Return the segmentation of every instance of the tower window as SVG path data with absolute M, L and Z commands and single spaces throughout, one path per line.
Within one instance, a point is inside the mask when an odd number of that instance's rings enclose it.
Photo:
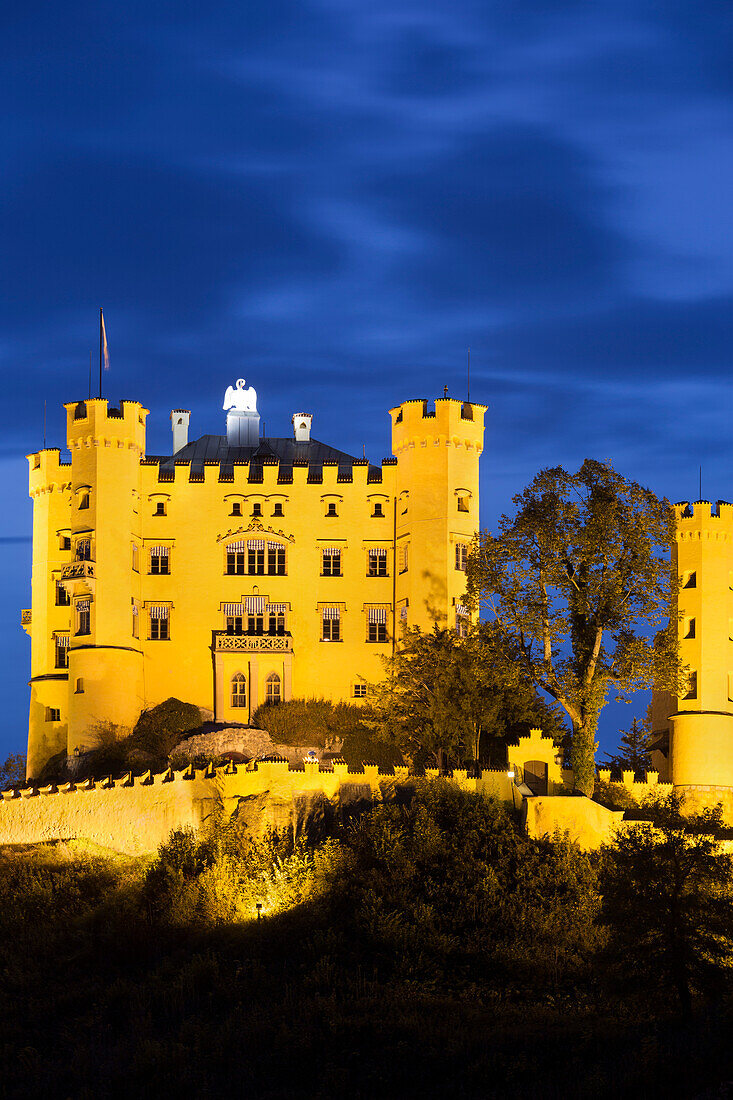
M 243 674 L 239 673 L 232 678 L 231 685 L 231 704 L 232 708 L 246 708 L 247 704 L 246 684 L 246 680 Z
M 688 676 L 687 690 L 683 698 L 687 700 L 694 700 L 698 698 L 697 671 L 691 671 Z
M 91 538 L 82 538 L 77 541 L 76 548 L 76 561 L 91 560 Z
M 137 603 L 133 603 L 132 610 L 132 638 L 139 638 L 139 612 Z
M 468 546 L 465 544 L 456 544 L 455 549 L 455 569 L 461 571 L 466 571 L 467 566 Z
M 322 555 L 322 576 L 341 576 L 341 549 L 334 547 L 323 548 Z
M 55 587 L 55 602 L 56 606 L 69 606 L 70 602 L 70 596 L 63 584 L 56 580 Z
M 374 509 L 372 513 L 372 518 L 384 516 L 383 507 L 382 503 L 378 502 L 374 502 Z
M 154 515 L 159 516 L 166 516 L 166 503 L 163 501 L 157 501 L 156 504 Z
M 233 502 L 232 507 L 231 516 L 242 516 L 242 507 L 241 502 Z
M 162 546 L 151 547 L 150 556 L 150 569 L 149 571 L 151 575 L 169 575 L 170 571 L 169 560 L 169 548 Z
M 325 607 L 322 613 L 322 624 L 321 641 L 340 641 L 340 612 L 338 608 L 332 607 Z
M 283 517 L 284 514 L 283 509 L 283 504 L 278 502 L 274 504 L 273 511 L 273 517 Z
M 76 678 L 75 694 L 83 694 L 85 689 L 84 688 L 84 681 L 82 677 Z
M 367 575 L 371 577 L 387 577 L 387 564 L 386 549 L 377 548 L 368 550 L 368 564 Z
M 409 544 L 405 544 L 401 549 L 401 565 L 400 572 L 404 573 L 408 571 L 409 557 Z
M 266 703 L 270 705 L 275 705 L 281 703 L 281 681 L 279 676 L 275 673 L 271 673 L 266 680 Z
M 85 492 L 80 495 L 78 507 L 80 511 L 89 508 L 89 492 Z
M 90 635 L 90 600 L 83 600 L 78 602 L 76 606 L 77 624 L 76 635 Z
M 137 545 L 133 544 L 132 549 L 132 570 L 138 573 L 139 569 L 139 549 Z
M 70 536 L 60 536 L 60 549 L 65 550 L 71 550 L 71 540 Z
M 69 635 L 65 634 L 57 634 L 55 637 L 55 667 L 59 669 L 68 669 L 68 657 Z
M 45 720 L 48 722 L 56 722 L 60 721 L 60 708 L 46 707 L 45 710 Z
M 459 496 L 457 499 L 457 510 L 460 512 L 469 512 L 469 498 L 466 496 Z
M 696 570 L 683 574 L 682 583 L 682 588 L 687 589 L 693 589 L 697 587 L 696 578 Z
M 695 618 L 687 618 L 684 623 L 684 633 L 683 635 L 685 639 L 694 639 L 696 635 L 696 629 Z
M 327 505 L 326 517 L 337 517 L 338 514 L 336 504 L 335 502 L 329 502 Z

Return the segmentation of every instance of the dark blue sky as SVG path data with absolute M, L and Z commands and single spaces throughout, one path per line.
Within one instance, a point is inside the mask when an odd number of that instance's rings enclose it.
M 104 305 L 111 353 L 110 396 L 138 398 L 151 409 L 149 450 L 168 447 L 170 407 L 192 408 L 192 435 L 223 431 L 222 390 L 240 374 L 257 387 L 268 434 L 287 434 L 296 407 L 315 411 L 315 436 L 378 461 L 389 449 L 387 408 L 408 397 L 464 392 L 466 346 L 472 348 L 472 395 L 490 405 L 483 465 L 482 522 L 489 526 L 540 467 L 597 457 L 675 500 L 697 495 L 698 464 L 702 463 L 704 496 L 733 497 L 730 449 L 732 84 L 730 0 L 575 2 L 464 0 L 291 0 L 203 5 L 158 2 L 14 3 L 5 7 L 0 38 L 0 146 L 4 152 L 0 206 L 0 347 L 4 376 L 0 640 L 5 702 L 0 751 L 24 746 L 29 645 L 19 626 L 19 610 L 28 604 L 29 542 L 31 516 L 24 454 L 42 445 L 43 399 L 48 401 L 48 445 L 63 445 L 63 402 L 86 394 L 89 350 L 96 349 L 97 307 Z M 643 706 L 640 700 L 604 719 L 604 748 Z

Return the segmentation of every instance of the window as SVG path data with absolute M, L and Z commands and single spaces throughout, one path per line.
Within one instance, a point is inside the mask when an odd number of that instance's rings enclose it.
M 56 606 L 69 606 L 70 602 L 70 596 L 62 583 L 56 580 L 55 585 L 55 602 Z
M 382 503 L 376 502 L 374 505 L 374 509 L 372 513 L 372 518 L 384 516 L 383 507 Z
M 340 641 L 340 612 L 338 608 L 332 607 L 324 607 L 322 613 L 322 626 L 321 641 Z
M 233 502 L 232 507 L 231 516 L 242 516 L 242 507 L 241 502 Z
M 695 639 L 695 618 L 689 618 L 684 621 L 684 628 L 683 637 L 686 639 Z
M 252 510 L 252 516 L 260 518 L 262 517 L 262 505 L 259 503 L 254 503 Z
M 153 606 L 150 608 L 149 631 L 149 640 L 168 640 L 170 636 L 169 633 L 169 610 L 167 606 Z
M 466 496 L 459 496 L 457 500 L 457 510 L 460 512 L 469 512 L 469 498 Z
M 50 707 L 46 707 L 45 712 L 45 720 L 48 722 L 56 722 L 60 721 L 60 709 Z
M 90 635 L 90 600 L 82 600 L 77 602 L 76 606 L 77 626 L 76 635 Z
M 246 685 L 246 680 L 243 674 L 239 673 L 232 678 L 231 685 L 231 704 L 232 708 L 246 708 L 247 704 Z
M 154 515 L 159 516 L 166 516 L 166 503 L 163 501 L 157 501 L 156 504 Z
M 138 546 L 133 544 L 132 549 L 132 570 L 139 573 L 139 550 Z
M 401 502 L 401 514 L 406 515 L 408 511 L 409 499 L 409 494 L 405 493 L 402 497 Z
M 271 635 L 285 635 L 285 621 L 286 605 L 282 604 L 272 604 L 268 606 L 268 633 Z
M 387 576 L 387 566 L 386 549 L 370 549 L 368 552 L 368 567 L 367 576 L 378 576 L 382 577 Z
M 682 588 L 689 589 L 693 589 L 697 587 L 696 582 L 696 572 L 692 571 L 683 575 L 682 582 Z
M 241 635 L 243 631 L 243 615 L 228 615 L 226 618 L 226 631 L 227 635 Z
M 226 572 L 230 575 L 243 575 L 245 572 L 245 543 L 240 543 L 232 544 L 227 548 L 226 565 Z
M 322 554 L 322 576 L 341 576 L 341 549 L 334 547 L 328 547 L 323 549 Z
M 91 560 L 91 538 L 82 538 L 77 541 L 76 548 L 76 561 Z
M 264 632 L 264 616 L 260 614 L 249 614 L 247 622 L 247 630 L 248 634 L 262 635 Z
M 401 565 L 400 572 L 403 573 L 407 572 L 408 568 L 409 552 L 409 544 L 405 544 L 401 549 Z
M 372 608 L 368 610 L 368 621 L 367 642 L 387 642 L 386 609 L 382 608 Z
M 139 609 L 137 604 L 133 602 L 132 611 L 132 638 L 139 638 Z
M 284 513 L 283 511 L 283 507 L 282 503 L 275 503 L 273 509 L 273 517 L 283 517 Z
M 281 684 L 280 677 L 275 673 L 271 673 L 266 680 L 266 703 L 270 705 L 275 705 L 281 703 Z
M 367 686 L 364 682 L 354 684 L 353 693 L 354 698 L 363 698 L 367 696 Z
M 57 634 L 55 637 L 55 667 L 59 669 L 68 669 L 68 657 L 69 635 L 65 634 Z
M 76 678 L 75 694 L 84 694 L 84 682 L 82 677 Z
M 469 621 L 464 611 L 459 610 L 456 615 L 456 632 L 460 638 L 465 638 L 468 634 L 468 623 Z
M 272 541 L 268 543 L 268 564 L 267 568 L 268 574 L 275 575 L 285 575 L 286 571 L 286 559 L 285 548 L 282 544 Z
M 467 566 L 468 546 L 465 544 L 456 544 L 455 549 L 455 569 L 461 571 L 466 571 Z
M 80 496 L 78 506 L 79 510 L 89 509 L 89 492 L 83 492 Z
M 162 546 L 156 546 L 151 548 L 150 555 L 150 574 L 165 575 L 169 575 L 170 571 L 169 564 L 169 548 Z
M 327 504 L 326 517 L 337 517 L 338 514 L 336 504 L 335 502 L 330 502 Z
M 248 545 L 248 568 L 247 570 L 250 575 L 260 575 L 265 573 L 265 544 L 263 540 L 251 540 Z
M 71 540 L 70 536 L 60 536 L 60 549 L 65 550 L 71 550 Z
M 697 671 L 691 671 L 688 675 L 688 679 L 687 690 L 683 698 L 687 700 L 692 700 L 697 699 Z

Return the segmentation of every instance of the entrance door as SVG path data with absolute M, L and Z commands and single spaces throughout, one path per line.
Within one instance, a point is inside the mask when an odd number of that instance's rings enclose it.
M 534 795 L 547 795 L 548 791 L 548 767 L 546 763 L 541 761 L 534 760 L 532 761 L 527 761 L 524 766 L 524 782 L 530 789 Z

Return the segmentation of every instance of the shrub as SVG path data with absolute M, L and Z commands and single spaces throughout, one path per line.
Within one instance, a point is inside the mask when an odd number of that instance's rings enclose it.
M 402 756 L 394 745 L 379 738 L 366 726 L 364 719 L 369 714 L 367 708 L 343 702 L 333 703 L 326 699 L 293 699 L 276 706 L 266 704 L 259 707 L 252 717 L 252 724 L 266 730 L 275 742 L 297 746 L 314 744 L 323 747 L 335 739 L 344 741 L 341 751 L 345 760 L 352 766 L 359 766 L 366 761 L 372 761 L 385 768 L 402 763 Z
M 148 753 L 157 758 L 166 758 L 185 734 L 195 732 L 203 725 L 198 707 L 175 698 L 170 698 L 156 706 L 142 712 L 136 724 L 130 739 L 130 748 Z

